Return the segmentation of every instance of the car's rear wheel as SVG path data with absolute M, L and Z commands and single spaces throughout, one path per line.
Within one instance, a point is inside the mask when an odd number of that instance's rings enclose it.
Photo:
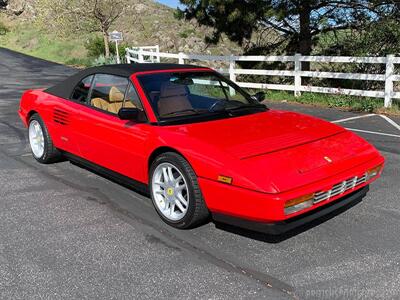
M 172 152 L 168 152 L 162 154 L 155 159 L 152 164 L 150 170 L 150 193 L 155 209 L 162 219 L 168 224 L 174 227 L 183 229 L 193 227 L 202 223 L 208 218 L 209 212 L 205 204 L 198 184 L 196 175 L 188 162 L 179 154 Z
M 56 161 L 60 159 L 61 154 L 54 146 L 46 126 L 41 118 L 38 114 L 33 114 L 29 121 L 28 132 L 29 142 L 32 154 L 35 159 L 39 162 L 45 164 L 51 163 Z

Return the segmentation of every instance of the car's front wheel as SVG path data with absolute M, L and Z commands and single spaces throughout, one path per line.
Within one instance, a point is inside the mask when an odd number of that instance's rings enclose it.
M 155 159 L 150 168 L 150 193 L 155 209 L 162 219 L 168 224 L 174 227 L 183 229 L 193 227 L 202 223 L 207 219 L 209 212 L 204 202 L 197 180 L 197 178 L 190 164 L 179 154 L 172 152 L 168 152 L 162 154 Z
M 60 158 L 61 154 L 54 146 L 52 140 L 44 123 L 40 116 L 37 114 L 33 114 L 29 120 L 28 133 L 29 142 L 32 154 L 35 159 L 39 162 L 44 164 L 51 163 L 56 161 Z

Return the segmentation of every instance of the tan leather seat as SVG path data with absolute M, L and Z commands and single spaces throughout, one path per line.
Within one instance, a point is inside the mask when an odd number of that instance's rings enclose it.
M 136 107 L 132 102 L 127 100 L 124 106 L 124 95 L 118 88 L 114 87 L 110 88 L 109 99 L 108 111 L 113 113 L 118 114 L 119 111 L 123 106 L 127 108 L 136 108 Z
M 121 108 L 122 108 L 124 98 L 124 94 L 117 88 L 115 87 L 111 87 L 109 94 L 109 103 L 107 111 L 117 114 L 120 109 Z
M 97 108 L 108 111 L 108 107 L 109 103 L 105 99 L 99 98 L 95 98 L 91 99 L 91 105 Z
M 130 101 L 128 100 L 127 99 L 123 107 L 128 108 L 136 108 L 137 106 Z
M 109 101 L 104 100 L 106 99 L 99 98 L 95 98 L 91 100 L 91 104 L 95 107 L 115 114 L 118 114 L 119 110 L 123 107 L 124 95 L 119 89 L 115 87 L 111 87 L 109 94 Z M 124 107 L 130 108 L 134 108 L 136 107 L 132 102 L 128 101 L 127 100 Z
M 193 108 L 188 98 L 188 95 L 185 86 L 171 83 L 167 82 L 161 86 L 160 97 L 158 103 L 158 111 L 160 116 L 166 115 L 174 112 Z

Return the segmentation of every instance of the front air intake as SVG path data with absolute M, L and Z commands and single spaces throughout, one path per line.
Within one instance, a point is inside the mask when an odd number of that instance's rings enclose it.
M 313 202 L 314 204 L 318 203 L 322 201 L 328 200 L 333 197 L 340 195 L 349 190 L 353 189 L 359 185 L 366 182 L 367 178 L 367 174 L 362 175 L 364 176 L 358 177 L 356 176 L 352 178 L 348 179 L 333 186 L 332 189 L 326 191 L 322 191 L 316 192 L 314 198 Z

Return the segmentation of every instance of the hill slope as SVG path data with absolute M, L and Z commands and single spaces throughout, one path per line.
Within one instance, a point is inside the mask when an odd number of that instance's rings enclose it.
M 209 29 L 199 26 L 194 22 L 181 21 L 174 18 L 174 9 L 150 0 L 127 0 L 127 5 L 124 14 L 111 29 L 123 32 L 126 43 L 129 47 L 159 45 L 161 51 L 174 52 L 187 52 L 199 54 L 218 54 L 222 55 L 234 53 L 240 53 L 240 48 L 226 39 L 216 46 L 209 46 L 204 43 L 204 37 Z M 53 33 L 44 31 L 41 27 L 36 24 L 36 13 L 35 0 L 15 0 L 14 5 L 18 7 L 26 3 L 24 13 L 18 16 L 11 16 L 0 12 L 0 23 L 5 24 L 9 31 L 6 35 L 0 35 L 0 46 L 58 62 L 70 64 L 91 64 L 86 60 L 87 52 L 84 45 L 96 34 L 89 34 L 77 33 L 67 38 L 58 37 Z
M 181 21 L 174 18 L 174 9 L 150 0 L 140 1 L 142 0 L 129 0 L 130 4 L 128 8 L 128 14 L 131 9 L 133 15 L 137 16 L 133 22 L 135 27 L 129 27 L 124 20 L 124 16 L 120 19 L 116 27 L 126 33 L 127 40 L 134 45 L 153 45 L 158 44 L 162 50 L 177 52 L 180 51 L 186 52 L 216 54 L 228 54 L 239 51 L 237 46 L 226 39 L 217 46 L 209 46 L 204 43 L 204 37 L 210 30 L 199 26 L 194 22 Z

